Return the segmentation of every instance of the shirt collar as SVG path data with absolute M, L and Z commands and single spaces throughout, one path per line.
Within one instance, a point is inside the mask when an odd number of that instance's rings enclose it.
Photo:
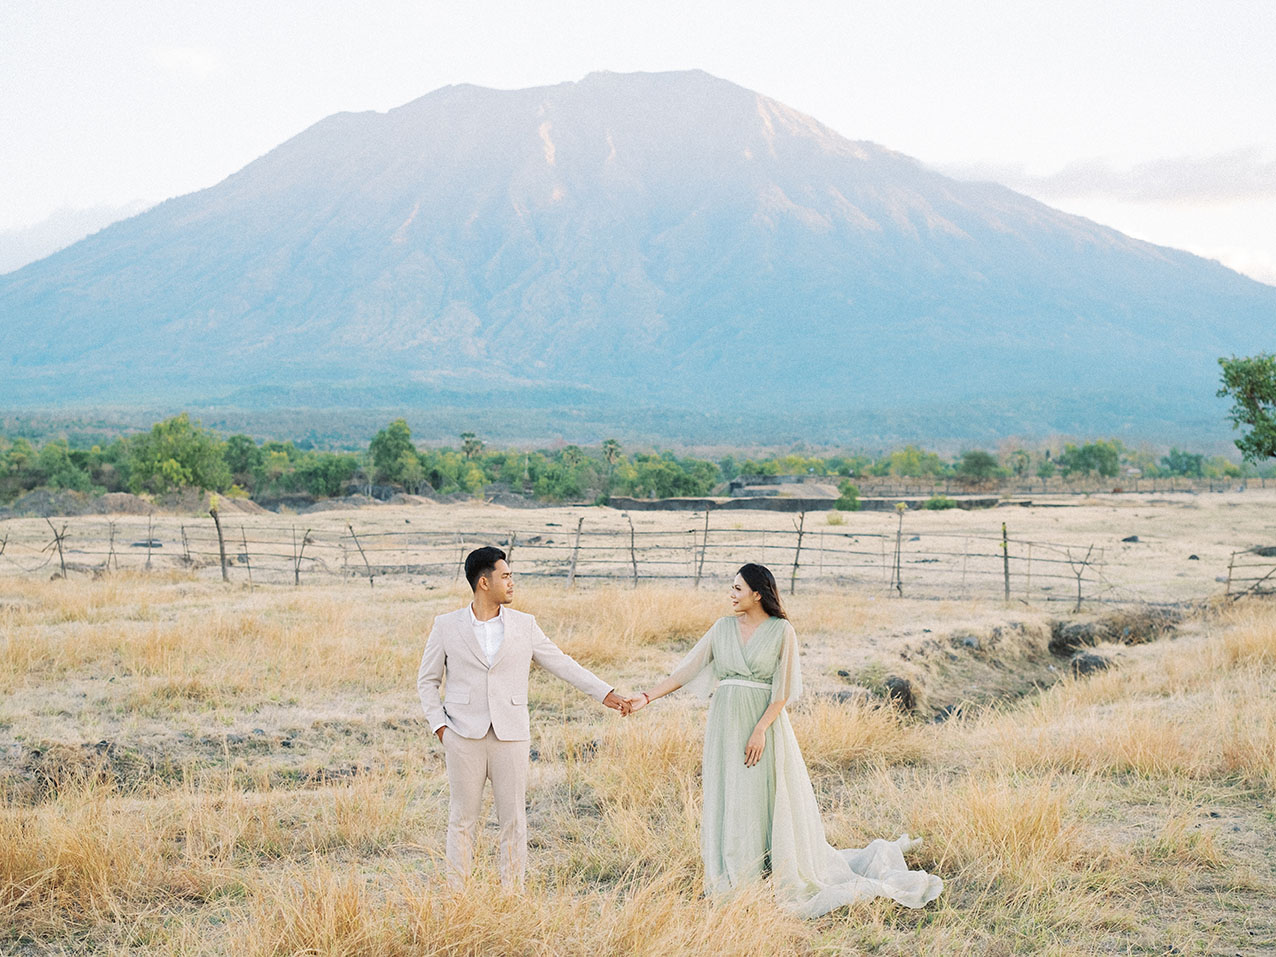
M 486 621 L 480 621 L 476 616 L 474 610 L 473 601 L 467 606 L 473 626 L 487 625 L 494 622 L 498 622 L 504 625 L 504 619 L 503 617 L 504 609 L 503 605 L 498 606 L 498 615 L 493 619 Z

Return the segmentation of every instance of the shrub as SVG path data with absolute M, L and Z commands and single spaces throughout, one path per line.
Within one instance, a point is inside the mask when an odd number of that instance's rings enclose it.
M 859 509 L 859 488 L 847 479 L 840 483 L 839 488 L 840 497 L 834 502 L 834 509 L 841 511 L 854 511 Z

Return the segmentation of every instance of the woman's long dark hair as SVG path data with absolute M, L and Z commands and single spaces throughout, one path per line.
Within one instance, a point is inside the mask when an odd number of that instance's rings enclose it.
M 767 567 L 756 563 L 747 563 L 737 571 L 751 590 L 758 593 L 763 610 L 770 616 L 788 620 L 781 602 L 775 577 Z

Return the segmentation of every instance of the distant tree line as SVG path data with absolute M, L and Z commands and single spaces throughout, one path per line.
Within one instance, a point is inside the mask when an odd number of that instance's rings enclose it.
M 1259 467 L 1252 458 L 1243 464 L 1174 448 L 1162 456 L 1110 439 L 1052 448 L 969 449 L 952 459 L 912 444 L 877 455 L 778 455 L 752 458 L 730 454 L 715 460 L 660 451 L 629 451 L 613 438 L 593 447 L 570 445 L 550 450 L 490 449 L 476 433 L 463 433 L 453 446 L 418 448 L 406 420 L 396 419 L 375 434 L 364 451 L 325 451 L 280 441 L 260 441 L 243 434 L 221 437 L 184 413 L 157 423 L 147 432 L 77 449 L 62 438 L 48 440 L 38 447 L 24 437 L 0 437 L 0 503 L 37 488 L 97 493 L 120 490 L 156 496 L 190 487 L 267 501 L 290 495 L 334 497 L 374 486 L 418 494 L 482 494 L 505 491 L 549 502 L 607 502 L 612 495 L 650 498 L 709 495 L 739 476 L 799 475 L 826 478 L 839 492 L 838 508 L 855 509 L 860 489 L 854 482 L 869 477 L 946 481 L 971 489 L 990 488 L 1004 482 L 1111 480 L 1115 485 L 1134 477 L 1232 478 L 1276 474 L 1271 464 Z

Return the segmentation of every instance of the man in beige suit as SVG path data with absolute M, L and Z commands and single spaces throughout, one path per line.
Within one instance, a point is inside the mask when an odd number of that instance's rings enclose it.
M 513 598 L 513 578 L 503 550 L 488 546 L 471 552 L 465 560 L 466 575 L 475 597 L 468 607 L 436 617 L 425 647 L 418 675 L 418 690 L 426 718 L 444 748 L 450 793 L 450 805 L 446 847 L 451 880 L 460 884 L 469 873 L 484 784 L 490 779 L 499 823 L 499 857 L 502 882 L 508 886 L 521 883 L 526 865 L 526 790 L 530 744 L 528 678 L 532 661 L 609 707 L 626 714 L 628 708 L 612 687 L 570 658 L 546 637 L 533 616 L 507 607 Z M 446 702 L 439 693 L 446 674 Z

